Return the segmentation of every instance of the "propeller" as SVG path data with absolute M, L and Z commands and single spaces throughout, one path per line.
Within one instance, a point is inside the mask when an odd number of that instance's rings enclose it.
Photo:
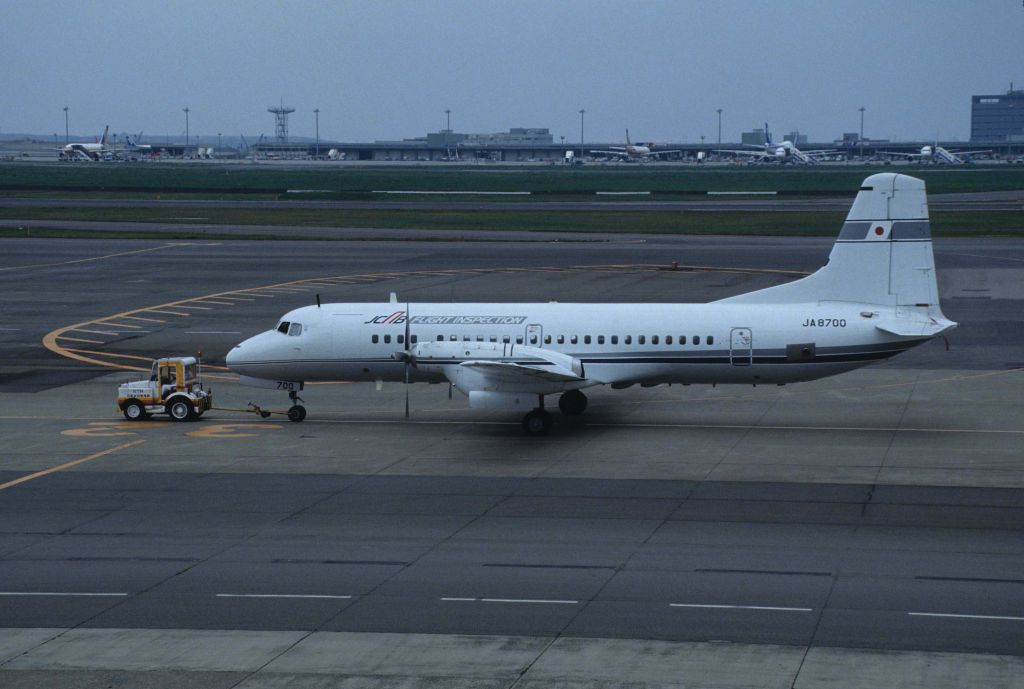
M 409 303 L 406 304 L 405 325 L 405 337 L 404 341 L 405 349 L 404 355 L 405 367 L 404 375 L 405 393 L 405 418 L 408 419 L 410 415 L 409 402 L 410 371 L 412 364 L 412 358 L 410 332 L 411 325 L 410 322 Z

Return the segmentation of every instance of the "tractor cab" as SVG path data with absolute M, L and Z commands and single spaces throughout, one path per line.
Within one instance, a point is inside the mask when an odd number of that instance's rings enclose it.
M 134 381 L 123 384 L 118 388 L 118 408 L 128 420 L 144 419 L 155 413 L 166 413 L 175 421 L 195 420 L 212 406 L 212 392 L 204 387 L 201 378 L 201 365 L 198 357 L 167 357 L 158 359 L 153 362 L 148 380 Z

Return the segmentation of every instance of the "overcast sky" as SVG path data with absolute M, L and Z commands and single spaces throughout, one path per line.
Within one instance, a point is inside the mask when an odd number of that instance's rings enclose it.
M 189 106 L 191 134 L 273 134 L 274 122 L 266 107 L 281 101 L 297 109 L 289 121 L 292 135 L 313 136 L 315 107 L 320 109 L 320 138 L 355 142 L 412 137 L 444 128 L 447 108 L 456 132 L 498 132 L 513 127 L 548 127 L 557 139 L 580 140 L 580 108 L 585 108 L 586 141 L 621 142 L 627 126 L 634 140 L 686 142 L 717 139 L 717 108 L 722 108 L 724 142 L 767 121 L 776 137 L 796 129 L 821 142 L 859 129 L 859 107 L 865 107 L 865 135 L 895 139 L 968 139 L 970 131 L 970 96 L 1024 88 L 1024 7 L 1021 0 L 835 0 L 667 2 L 437 0 L 429 2 L 318 2 L 267 0 L 164 0 L 96 1 L 0 0 L 0 132 L 64 133 L 64 104 L 70 107 L 71 132 L 94 135 L 109 123 L 113 132 L 145 132 L 147 141 L 185 133 L 183 108 Z

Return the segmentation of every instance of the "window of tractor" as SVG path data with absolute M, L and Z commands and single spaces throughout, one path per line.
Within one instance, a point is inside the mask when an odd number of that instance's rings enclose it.
M 287 334 L 289 329 L 290 323 L 286 321 L 282 321 L 277 327 L 277 331 L 283 334 Z
M 288 330 L 288 336 L 297 336 L 301 335 L 302 331 L 302 325 L 299 323 L 292 322 Z

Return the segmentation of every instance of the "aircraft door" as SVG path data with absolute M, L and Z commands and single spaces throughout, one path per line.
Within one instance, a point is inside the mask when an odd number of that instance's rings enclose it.
M 543 347 L 543 329 L 541 324 L 529 324 L 526 328 L 525 344 L 529 346 L 539 347 Z
M 732 365 L 737 366 L 749 366 L 752 362 L 752 330 L 749 328 L 732 328 L 730 336 L 730 356 Z

